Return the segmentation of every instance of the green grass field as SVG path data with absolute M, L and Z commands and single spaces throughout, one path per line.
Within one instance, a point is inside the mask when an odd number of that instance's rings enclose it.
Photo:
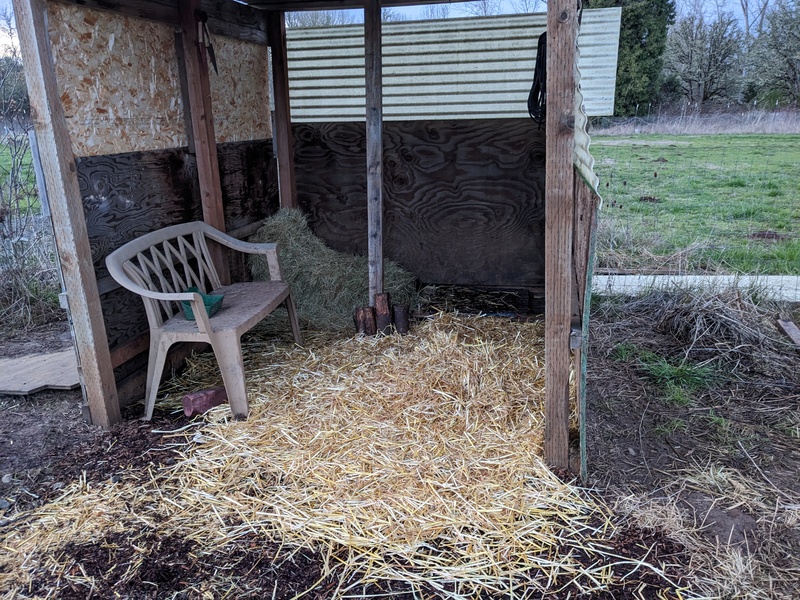
M 609 137 L 598 135 L 591 142 L 604 203 L 600 216 L 597 252 L 598 268 L 626 270 L 699 272 L 800 275 L 800 135 L 714 135 L 692 136 L 640 135 L 628 137 Z
M 18 148 L 19 156 L 15 157 L 14 152 L 6 143 L 0 143 L 0 187 L 3 193 L 0 203 L 7 209 L 13 211 L 25 211 L 29 209 L 35 212 L 40 211 L 38 194 L 35 193 L 35 178 L 30 151 L 26 140 Z M 13 192 L 9 187 L 9 178 L 14 171 L 18 171 L 17 185 Z

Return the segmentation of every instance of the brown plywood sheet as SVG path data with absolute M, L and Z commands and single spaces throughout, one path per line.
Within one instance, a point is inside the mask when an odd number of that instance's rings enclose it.
M 79 384 L 78 368 L 76 355 L 74 350 L 71 349 L 52 354 L 39 354 L 7 359 L 0 359 L 0 394 L 21 395 L 26 395 L 45 389 L 69 390 L 77 388 Z
M 212 42 L 218 65 L 218 74 L 211 68 L 210 81 L 216 141 L 219 143 L 248 141 L 271 138 L 268 74 L 268 50 L 265 46 L 220 36 L 212 36 Z
M 57 80 L 69 128 L 75 156 L 91 156 L 179 147 L 187 145 L 173 27 L 104 11 L 89 10 L 76 6 L 50 2 L 48 6 L 50 38 Z
M 465 120 L 457 121 L 385 122 L 383 137 L 384 256 L 396 261 L 425 283 L 516 288 L 541 287 L 544 276 L 544 242 L 545 132 L 529 119 Z M 316 235 L 337 251 L 365 255 L 367 251 L 367 209 L 365 127 L 364 123 L 293 124 L 298 203 L 309 216 L 309 223 Z

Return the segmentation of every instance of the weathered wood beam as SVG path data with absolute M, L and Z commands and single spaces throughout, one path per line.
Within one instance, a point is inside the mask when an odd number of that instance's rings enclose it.
M 366 142 L 367 176 L 368 248 L 369 304 L 375 307 L 375 295 L 383 292 L 383 203 L 382 190 L 383 186 L 382 161 L 382 69 L 381 0 L 367 0 L 364 15 L 365 40 L 366 100 Z
M 369 0 L 253 0 L 247 1 L 248 5 L 265 10 L 286 11 L 332 10 L 365 8 Z M 382 0 L 381 5 L 385 7 L 413 6 L 417 5 L 467 2 L 471 0 Z
M 274 100 L 275 109 L 274 116 L 274 135 L 277 153 L 280 202 L 281 208 L 293 208 L 297 207 L 296 196 L 296 184 L 294 162 L 294 147 L 291 120 L 285 23 L 285 16 L 283 12 L 269 12 L 267 16 L 268 36 L 272 59 L 272 69 Z
M 81 378 L 88 402 L 91 419 L 94 424 L 107 428 L 121 420 L 117 393 L 90 247 L 75 162 L 65 116 L 56 81 L 49 40 L 45 0 L 13 0 L 13 4 L 31 107 L 54 228 L 56 243 L 62 268 L 79 359 Z
M 583 320 L 587 289 L 587 281 L 590 275 L 589 271 L 593 263 L 591 242 L 597 223 L 598 198 L 588 184 L 575 171 L 574 178 L 574 195 L 575 201 L 573 235 L 573 267 L 575 289 L 573 295 L 576 296 L 580 307 L 578 317 Z
M 569 467 L 569 380 L 571 361 L 569 341 L 571 320 L 573 268 L 572 248 L 574 204 L 574 175 L 573 168 L 574 132 L 575 73 L 577 26 L 576 3 L 572 0 L 549 0 L 548 5 L 547 27 L 548 35 L 547 66 L 546 168 L 545 221 L 545 342 L 546 364 L 545 430 L 544 451 L 546 462 L 553 467 L 565 469 Z
M 117 368 L 132 359 L 141 354 L 149 349 L 149 332 L 140 336 L 136 337 L 121 345 L 111 351 L 111 360 L 113 368 Z
M 591 301 L 591 291 L 592 273 L 595 260 L 595 248 L 599 198 L 580 176 L 576 169 L 575 176 L 575 208 L 573 238 L 573 252 L 575 283 L 576 296 L 579 302 L 579 312 L 581 339 L 581 344 L 574 354 L 574 363 L 576 371 L 576 390 L 578 413 L 580 464 L 579 468 L 581 479 L 585 483 L 588 477 L 587 458 L 587 411 L 586 407 L 589 335 L 589 317 Z
M 188 108 L 191 114 L 192 132 L 196 156 L 203 218 L 205 222 L 221 231 L 225 231 L 225 225 L 219 168 L 213 118 L 209 74 L 206 51 L 201 42 L 196 13 L 200 8 L 200 0 L 178 0 L 181 23 L 184 65 L 188 91 Z M 230 282 L 228 262 L 221 246 L 215 244 L 209 247 L 223 285 Z
M 200 8 L 208 14 L 208 26 L 211 33 L 262 44 L 267 44 L 266 23 L 262 11 L 252 7 L 229 0 L 202 0 Z M 58 0 L 65 3 L 78 5 L 87 8 L 112 12 L 128 16 L 165 23 L 175 26 L 180 26 L 180 18 L 177 3 L 173 0 Z

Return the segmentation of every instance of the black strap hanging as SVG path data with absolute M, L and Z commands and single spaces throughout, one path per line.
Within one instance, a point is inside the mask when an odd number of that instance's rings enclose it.
M 532 88 L 531 88 L 528 99 L 528 111 L 531 118 L 538 124 L 540 129 L 545 120 L 546 116 L 546 65 L 547 61 L 546 40 L 546 31 L 539 38 L 538 43 Z
M 214 49 L 211 42 L 211 38 L 207 23 L 208 21 L 208 14 L 204 11 L 198 11 L 195 12 L 195 16 L 198 22 L 198 42 L 202 49 L 204 49 L 207 54 L 209 60 L 214 69 L 215 73 L 218 74 L 218 69 Z

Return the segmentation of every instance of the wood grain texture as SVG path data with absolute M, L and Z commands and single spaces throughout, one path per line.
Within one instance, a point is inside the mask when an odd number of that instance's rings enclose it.
M 544 211 L 545 145 L 544 132 L 528 119 L 384 123 L 383 144 L 384 256 L 400 263 L 426 283 L 523 287 L 541 287 L 544 282 Z M 308 213 L 311 227 L 329 246 L 344 252 L 367 255 L 367 212 L 365 125 L 361 123 L 294 124 L 299 205 Z
M 197 160 L 199 188 L 203 217 L 203 221 L 220 230 L 225 232 L 225 225 L 213 114 L 207 50 L 200 40 L 198 29 L 199 24 L 198 15 L 201 5 L 201 0 L 178 0 L 178 9 L 184 49 L 183 55 L 188 94 L 188 98 L 184 98 L 184 105 L 189 110 L 192 123 L 193 144 Z M 223 284 L 230 283 L 227 254 L 218 244 L 210 244 L 209 249 L 218 273 Z
M 573 164 L 574 141 L 575 73 L 577 26 L 576 4 L 571 0 L 551 0 L 548 4 L 547 29 L 548 33 L 547 64 L 546 164 L 545 291 L 545 345 L 546 367 L 545 428 L 544 453 L 546 462 L 551 466 L 563 469 L 569 468 L 569 379 L 571 364 L 569 341 L 571 327 L 573 268 L 572 251 L 574 200 L 575 194 Z
M 266 43 L 266 28 L 261 11 L 233 2 L 217 0 L 203 0 L 202 8 L 209 16 L 208 26 L 211 33 L 217 34 L 257 43 Z M 138 18 L 162 22 L 172 25 L 178 25 L 179 19 L 176 3 L 172 0 L 59 0 L 63 2 L 100 10 L 104 10 Z
M 104 258 L 118 247 L 146 233 L 175 224 L 203 219 L 197 192 L 197 168 L 195 158 L 184 148 L 149 152 L 139 152 L 76 159 L 77 173 L 91 248 L 93 266 L 102 285 L 102 307 L 109 346 L 114 351 L 148 330 L 141 300 L 109 279 Z M 226 222 L 228 229 L 242 229 L 271 215 L 278 210 L 277 177 L 270 140 L 220 144 L 218 150 L 222 191 Z M 237 267 L 235 272 L 243 276 L 244 270 Z
M 96 281 L 70 137 L 54 71 L 47 27 L 47 5 L 43 0 L 15 0 L 13 4 L 31 107 L 32 118 L 37 135 L 42 166 L 69 305 L 84 387 L 93 423 L 107 428 L 120 420 L 121 416 Z
M 293 139 L 291 127 L 291 120 L 285 22 L 285 16 L 283 12 L 268 12 L 267 18 L 269 41 L 272 57 L 272 76 L 275 106 L 274 119 L 274 133 L 277 150 L 278 169 L 280 196 L 280 203 L 282 208 L 293 208 L 297 207 Z
M 184 148 L 158 151 L 125 153 L 108 156 L 83 157 L 76 160 L 78 179 L 92 251 L 92 261 L 100 279 L 107 274 L 104 261 L 108 254 L 125 243 L 153 230 L 183 222 L 202 219 L 202 213 L 197 198 L 196 161 Z
M 383 241 L 384 237 L 383 168 L 383 154 L 382 150 L 383 134 L 382 81 L 382 53 L 381 4 L 380 0 L 366 0 L 364 12 L 365 46 L 366 152 L 367 194 L 368 250 L 369 304 L 375 306 L 376 296 L 383 293 Z
M 241 228 L 266 218 L 277 212 L 279 205 L 278 174 L 271 140 L 259 140 L 250 142 L 241 142 L 217 145 L 223 207 L 226 227 L 229 231 Z
M 776 322 L 778 327 L 791 341 L 795 346 L 796 350 L 800 351 L 800 329 L 792 320 L 784 320 L 778 319 Z
M 592 253 L 591 240 L 597 226 L 599 199 L 576 171 L 574 179 L 575 193 L 574 191 L 575 202 L 573 236 L 573 270 L 574 280 L 573 284 L 579 308 L 578 315 L 579 321 L 583 322 L 585 314 L 587 286 L 591 275 L 589 271 L 592 266 Z
M 583 482 L 587 483 L 588 471 L 587 427 L 587 411 L 586 406 L 589 339 L 589 325 L 592 279 L 594 264 L 598 211 L 600 200 L 575 169 L 575 208 L 573 238 L 574 284 L 579 305 L 579 312 L 581 336 L 581 348 L 574 353 L 574 363 L 576 370 L 576 391 L 578 410 L 580 465 L 580 475 Z

